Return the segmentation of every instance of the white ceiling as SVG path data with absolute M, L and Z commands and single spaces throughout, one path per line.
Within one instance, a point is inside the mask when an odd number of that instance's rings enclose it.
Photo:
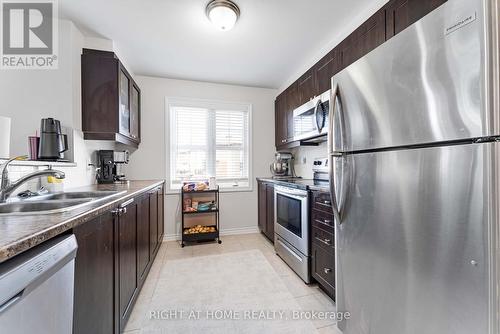
M 72 20 L 86 35 L 102 37 L 112 40 L 118 45 L 122 55 L 135 74 L 273 88 L 278 88 L 312 57 L 325 50 L 336 37 L 346 35 L 346 29 L 352 30 L 354 20 L 360 22 L 360 15 L 384 0 L 235 0 L 241 10 L 241 16 L 234 29 L 228 32 L 221 32 L 211 25 L 204 13 L 207 0 L 59 0 L 61 17 Z

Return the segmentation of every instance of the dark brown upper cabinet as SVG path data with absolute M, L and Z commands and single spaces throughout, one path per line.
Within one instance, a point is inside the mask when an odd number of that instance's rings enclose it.
M 293 141 L 293 110 L 311 99 L 325 92 L 331 88 L 331 77 L 379 46 L 447 1 L 448 0 L 391 0 L 361 25 L 344 40 L 326 55 L 296 81 L 281 93 L 276 100 L 275 106 L 276 150 L 288 149 L 301 144 Z
M 300 106 L 312 99 L 316 95 L 317 89 L 315 77 L 314 68 L 311 68 L 298 79 L 297 84 L 298 106 Z
M 338 50 L 334 49 L 325 56 L 313 67 L 316 84 L 316 88 L 315 95 L 319 95 L 327 91 L 331 88 L 331 79 L 340 69 L 340 56 L 337 51 Z
M 342 68 L 345 68 L 377 47 L 385 42 L 386 37 L 385 32 L 386 27 L 385 22 L 385 10 L 381 9 L 371 17 L 343 41 L 339 46 L 339 51 L 341 52 L 342 62 Z
M 98 50 L 84 49 L 81 57 L 82 75 L 82 127 L 85 139 L 96 140 L 110 140 L 138 148 L 140 141 L 140 89 L 124 66 L 113 52 L 102 51 Z
M 289 87 L 286 91 L 286 117 L 287 123 L 286 142 L 287 144 L 293 141 L 293 131 L 294 133 L 293 124 L 293 111 L 301 105 L 300 100 L 299 81 L 297 81 Z
M 391 0 L 386 6 L 386 40 L 391 38 L 421 18 L 447 1 L 448 0 Z

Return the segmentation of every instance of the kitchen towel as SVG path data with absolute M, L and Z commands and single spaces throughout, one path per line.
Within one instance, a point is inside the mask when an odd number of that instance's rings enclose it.
M 7 117 L 0 116 L 0 158 L 8 158 L 10 155 L 10 146 L 11 126 L 11 119 Z

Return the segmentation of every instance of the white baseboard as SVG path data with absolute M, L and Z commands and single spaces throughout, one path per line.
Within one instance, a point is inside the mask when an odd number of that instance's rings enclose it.
M 220 231 L 220 235 L 222 236 L 233 235 L 248 234 L 255 233 L 259 233 L 259 230 L 257 226 L 255 227 L 234 228 L 230 229 L 224 229 Z M 167 234 L 165 235 L 164 236 L 163 241 L 177 241 L 181 239 L 181 235 L 179 234 Z

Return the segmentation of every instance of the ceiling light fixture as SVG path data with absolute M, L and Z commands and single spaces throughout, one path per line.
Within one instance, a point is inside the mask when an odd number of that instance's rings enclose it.
M 206 14 L 210 21 L 218 28 L 223 31 L 227 31 L 233 28 L 240 15 L 240 10 L 238 6 L 233 2 L 229 0 L 212 0 L 207 4 L 206 9 Z

